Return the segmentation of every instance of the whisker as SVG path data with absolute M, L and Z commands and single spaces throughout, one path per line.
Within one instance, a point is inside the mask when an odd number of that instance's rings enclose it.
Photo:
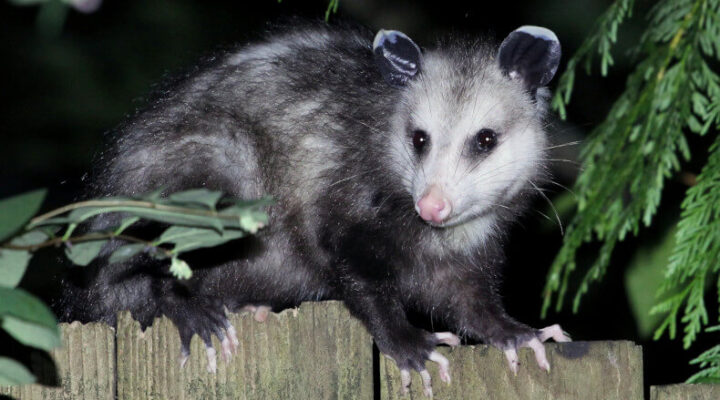
M 581 139 L 576 141 L 573 141 L 556 145 L 551 146 L 543 148 L 543 150 L 551 150 L 565 147 L 577 145 L 582 143 Z
M 547 202 L 551 208 L 554 214 L 555 214 L 556 220 L 560 229 L 561 235 L 565 236 L 564 235 L 564 229 L 560 218 L 556 208 L 555 207 L 552 202 L 543 191 L 541 191 L 535 183 L 528 179 L 527 182 L 534 187 L 537 191 Z

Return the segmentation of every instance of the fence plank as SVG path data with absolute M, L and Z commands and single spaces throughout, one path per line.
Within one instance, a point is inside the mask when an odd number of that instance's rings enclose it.
M 120 314 L 117 332 L 103 324 L 60 324 L 64 347 L 50 353 L 57 364 L 60 387 L 54 388 L 38 385 L 0 389 L 0 393 L 23 399 L 194 399 L 198 398 L 229 399 L 373 399 L 373 372 L 372 341 L 363 326 L 351 316 L 340 302 L 304 303 L 300 308 L 269 315 L 265 323 L 258 323 L 247 313 L 230 316 L 241 342 L 238 352 L 228 364 L 219 359 L 217 374 L 207 373 L 204 345 L 198 337 L 193 338 L 190 358 L 184 368 L 180 368 L 178 360 L 180 345 L 177 330 L 167 318 L 160 318 L 143 333 L 127 313 Z M 511 375 L 501 351 L 485 346 L 464 346 L 454 349 L 444 348 L 439 350 L 450 359 L 453 382 L 448 386 L 439 381 L 435 364 L 427 363 L 434 378 L 435 399 L 465 399 L 488 398 L 519 399 L 642 399 L 642 349 L 631 342 L 575 342 L 567 344 L 548 344 L 546 348 L 553 370 L 548 374 L 536 366 L 532 352 L 524 348 L 520 353 L 521 367 L 517 377 Z M 717 385 L 674 385 L 651 388 L 652 400 L 703 399 L 720 398 Z M 400 399 L 399 373 L 393 361 L 380 356 L 380 394 L 383 399 Z M 38 359 L 33 361 L 33 370 L 45 382 L 57 372 Z M 414 373 L 410 396 L 402 399 L 423 398 L 419 376 Z M 215 338 L 216 349 L 221 348 Z
M 461 346 L 455 349 L 443 348 L 439 350 L 450 360 L 452 382 L 449 386 L 440 381 L 435 363 L 426 363 L 432 376 L 435 399 L 533 399 L 569 399 L 630 400 L 643 398 L 642 348 L 630 341 L 612 342 L 575 342 L 563 344 L 546 343 L 547 356 L 552 368 L 549 374 L 537 366 L 531 349 L 522 349 L 519 353 L 521 367 L 517 376 L 513 376 L 501 351 L 487 346 Z M 383 355 L 380 359 L 381 399 L 424 399 L 419 375 L 413 372 L 410 396 L 402 396 L 400 389 L 400 374 L 394 362 Z
M 0 388 L 0 395 L 5 395 L 24 400 L 47 400 L 52 399 L 75 400 L 114 399 L 115 355 L 114 347 L 115 335 L 112 327 L 99 323 L 82 324 L 76 322 L 69 324 L 59 324 L 63 347 L 49 352 L 54 364 L 38 353 L 32 353 L 30 368 L 39 380 L 47 385 L 38 384 Z
M 675 384 L 673 385 L 651 386 L 650 391 L 650 400 L 715 400 L 720 399 L 720 384 Z
M 158 319 L 144 332 L 140 331 L 139 324 L 131 319 L 128 313 L 121 314 L 118 320 L 117 340 L 118 352 L 118 399 L 306 399 L 373 399 L 372 360 L 372 340 L 358 320 L 351 317 L 343 305 L 338 302 L 305 303 L 298 308 L 277 314 L 270 314 L 264 323 L 257 322 L 247 313 L 232 315 L 231 321 L 237 330 L 240 346 L 236 355 L 226 364 L 218 354 L 217 373 L 206 372 L 206 355 L 204 345 L 196 335 L 191 342 L 191 355 L 184 368 L 179 367 L 180 342 L 178 332 L 167 318 Z M 216 350 L 221 348 L 214 338 Z

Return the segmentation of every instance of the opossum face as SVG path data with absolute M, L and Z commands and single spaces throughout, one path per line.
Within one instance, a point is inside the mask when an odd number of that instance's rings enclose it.
M 442 226 L 456 225 L 492 212 L 494 208 L 503 207 L 535 178 L 541 166 L 545 145 L 545 135 L 542 129 L 540 113 L 520 85 L 505 78 L 494 65 L 486 65 L 475 79 L 469 79 L 448 68 L 444 59 L 429 56 L 423 73 L 409 89 L 407 99 L 400 114 L 403 120 L 395 133 L 401 135 L 394 143 L 403 153 L 406 171 L 410 171 L 407 189 L 413 196 L 416 209 L 421 218 L 433 225 Z
M 552 78 L 559 60 L 559 44 L 551 32 L 533 27 L 524 27 L 514 32 L 503 42 L 497 56 L 484 49 L 473 50 L 455 48 L 439 49 L 417 57 L 418 70 L 406 81 L 403 101 L 398 106 L 393 124 L 392 154 L 394 167 L 403 178 L 405 189 L 413 197 L 417 214 L 429 224 L 438 227 L 451 227 L 478 220 L 491 221 L 499 209 L 511 207 L 512 200 L 526 188 L 531 187 L 542 169 L 546 140 L 542 125 L 544 106 L 537 98 L 537 90 Z

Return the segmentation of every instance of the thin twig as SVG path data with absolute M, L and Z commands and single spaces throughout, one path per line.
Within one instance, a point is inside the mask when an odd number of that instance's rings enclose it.
M 131 236 L 122 234 L 116 234 L 112 232 L 103 232 L 101 233 L 91 233 L 66 239 L 60 237 L 51 239 L 44 242 L 32 245 L 21 245 L 5 244 L 0 247 L 2 249 L 36 251 L 42 248 L 53 246 L 57 246 L 67 242 L 74 243 L 110 239 L 118 239 L 130 242 L 144 244 L 145 246 L 152 247 L 159 250 L 169 257 L 173 256 L 172 251 L 155 245 L 151 242 Z

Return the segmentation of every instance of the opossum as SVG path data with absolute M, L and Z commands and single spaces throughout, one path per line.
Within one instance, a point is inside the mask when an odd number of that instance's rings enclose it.
M 502 245 L 511 224 L 525 211 L 540 181 L 545 180 L 547 85 L 557 70 L 561 51 L 557 36 L 545 27 L 523 26 L 509 34 L 499 46 L 493 40 L 449 38 L 423 50 L 400 31 L 380 30 L 377 34 L 360 27 L 307 24 L 269 35 L 265 40 L 223 52 L 163 87 L 146 108 L 136 113 L 112 133 L 113 143 L 102 155 L 94 186 L 95 196 L 139 195 L 161 187 L 167 192 L 202 187 L 249 199 L 271 194 L 277 203 L 269 208 L 269 226 L 254 237 L 227 244 L 234 252 L 229 259 L 204 255 L 190 262 L 196 272 L 187 283 L 171 277 L 164 266 L 144 255 L 121 264 L 96 263 L 86 280 L 68 280 L 61 319 L 114 322 L 117 311 L 128 310 L 145 325 L 158 315 L 167 315 L 180 330 L 183 359 L 188 358 L 190 338 L 197 333 L 207 345 L 209 370 L 217 366 L 211 336 L 221 339 L 223 353 L 229 357 L 238 340 L 224 312 L 255 309 L 260 321 L 268 311 L 308 301 L 339 299 L 367 328 L 381 352 L 395 360 L 402 373 L 402 388 L 408 390 L 411 369 L 420 372 L 425 393 L 431 394 L 430 376 L 425 367 L 426 361 L 438 362 L 441 380 L 450 382 L 449 361 L 434 349 L 441 344 L 458 345 L 458 335 L 488 343 L 504 351 L 512 371 L 518 372 L 517 348 L 532 347 L 540 367 L 550 370 L 542 342 L 570 340 L 558 325 L 536 330 L 511 318 L 504 310 L 498 293 L 504 259 Z M 426 314 L 452 331 L 430 333 L 409 323 L 410 313 Z M 111 226 L 110 219 L 100 220 L 95 226 Z

